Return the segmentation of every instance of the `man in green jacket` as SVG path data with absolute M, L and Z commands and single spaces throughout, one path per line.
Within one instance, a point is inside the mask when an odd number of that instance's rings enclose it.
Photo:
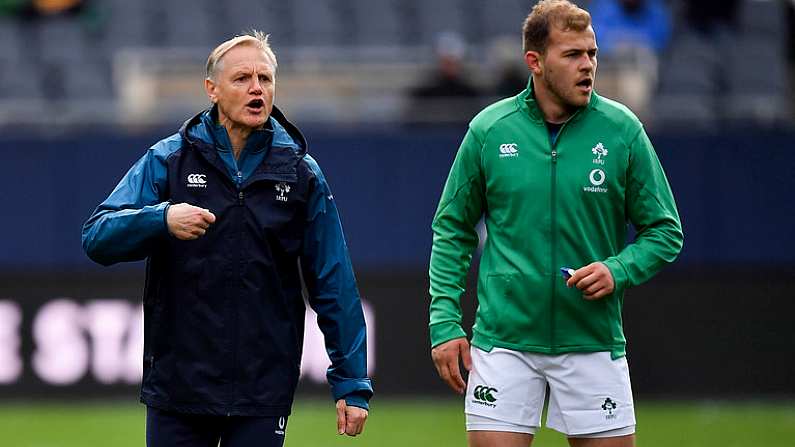
M 624 106 L 593 93 L 597 47 L 589 14 L 566 0 L 543 0 L 534 7 L 523 27 L 525 60 L 531 74 L 527 90 L 487 107 L 472 120 L 452 166 L 432 226 L 434 235 L 430 266 L 430 329 L 433 359 L 441 378 L 459 393 L 467 392 L 465 401 L 468 437 L 471 446 L 529 446 L 540 423 L 547 386 L 550 390 L 547 426 L 567 435 L 572 446 L 634 446 L 635 417 L 621 319 L 624 289 L 644 282 L 677 257 L 684 239 L 672 192 L 654 150 L 639 120 Z M 483 248 L 478 280 L 478 306 L 471 349 L 461 324 L 460 299 L 478 238 L 475 227 L 484 216 L 488 235 Z M 625 245 L 629 221 L 637 231 L 635 241 Z M 459 359 L 470 372 L 467 384 L 459 371 Z

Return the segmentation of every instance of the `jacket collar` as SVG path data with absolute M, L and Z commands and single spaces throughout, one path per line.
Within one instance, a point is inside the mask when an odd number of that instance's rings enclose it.
M 214 144 L 219 151 L 230 152 L 232 148 L 226 128 L 222 125 L 218 119 L 218 110 L 216 105 L 201 114 L 201 124 L 189 130 L 190 133 L 207 143 Z M 275 120 L 268 118 L 263 129 L 254 130 L 249 136 L 244 147 L 243 152 L 254 153 L 263 151 L 269 148 L 273 139 L 274 134 L 273 123 Z
M 530 74 L 528 82 L 527 88 L 518 95 L 516 100 L 518 107 L 522 110 L 534 121 L 544 123 L 545 120 L 534 94 L 533 78 Z M 599 95 L 593 90 L 587 106 L 579 108 L 567 121 L 567 123 L 576 121 L 582 118 L 582 116 L 586 115 L 588 110 L 593 109 L 599 101 Z
M 260 177 L 292 181 L 296 177 L 297 165 L 307 152 L 307 141 L 299 129 L 290 122 L 278 108 L 274 106 L 269 120 L 270 128 L 257 131 L 258 136 L 254 139 L 260 143 L 268 143 L 254 150 L 268 150 L 263 163 L 253 172 L 252 179 Z M 187 144 L 200 152 L 208 161 L 222 169 L 223 163 L 217 153 L 216 142 L 213 129 L 214 123 L 213 116 L 218 116 L 214 106 L 197 114 L 183 123 L 179 131 L 180 135 Z M 251 147 L 248 141 L 246 148 Z M 227 146 L 228 147 L 228 136 L 226 136 Z M 226 131 L 221 134 L 226 135 Z

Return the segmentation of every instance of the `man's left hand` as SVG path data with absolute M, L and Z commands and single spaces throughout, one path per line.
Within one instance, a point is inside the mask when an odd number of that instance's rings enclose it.
M 615 287 L 614 280 L 610 271 L 607 266 L 601 262 L 594 262 L 575 271 L 574 275 L 571 276 L 566 283 L 569 288 L 574 286 L 583 291 L 583 298 L 590 300 L 597 300 L 612 293 Z
M 362 433 L 368 415 L 368 411 L 362 408 L 347 405 L 345 399 L 341 399 L 336 402 L 338 435 L 346 434 L 349 436 L 355 436 Z

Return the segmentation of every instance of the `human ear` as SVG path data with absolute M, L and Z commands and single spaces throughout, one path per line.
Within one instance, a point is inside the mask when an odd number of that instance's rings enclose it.
M 534 51 L 527 51 L 525 54 L 525 61 L 528 68 L 534 75 L 540 75 L 543 70 L 543 59 L 542 55 L 538 52 Z
M 205 91 L 208 97 L 213 104 L 217 103 L 216 85 L 210 78 L 206 78 L 204 82 Z

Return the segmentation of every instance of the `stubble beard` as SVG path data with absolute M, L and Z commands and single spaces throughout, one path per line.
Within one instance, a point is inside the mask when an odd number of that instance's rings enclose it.
M 546 70 L 542 75 L 542 79 L 545 84 L 547 89 L 557 100 L 559 104 L 563 106 L 567 110 L 572 111 L 578 108 L 583 107 L 589 103 L 590 96 L 593 92 L 592 90 L 584 100 L 583 100 L 574 87 L 568 89 L 557 81 L 558 77 Z

